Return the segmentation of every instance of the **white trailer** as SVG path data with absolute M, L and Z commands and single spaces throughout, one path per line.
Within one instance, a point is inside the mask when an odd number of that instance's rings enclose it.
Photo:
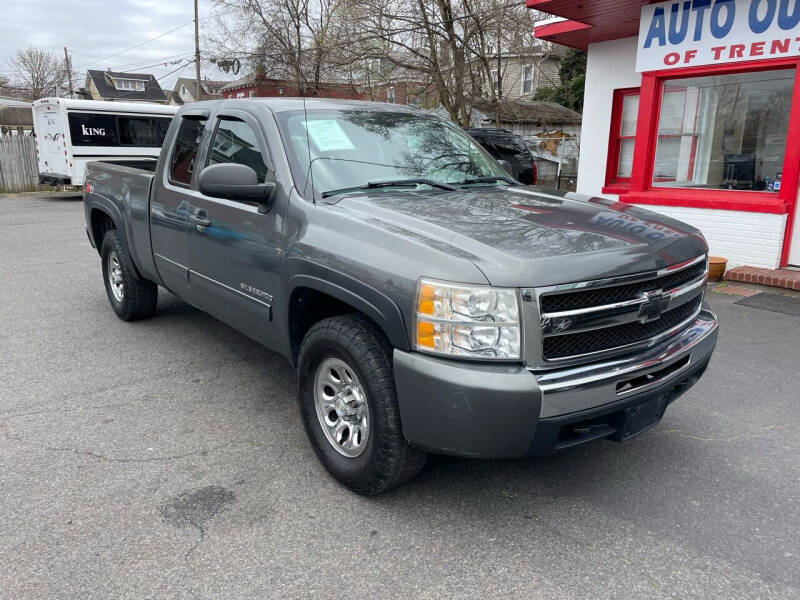
M 178 107 L 143 103 L 44 98 L 33 102 L 33 119 L 36 139 L 40 183 L 54 185 L 63 184 L 83 186 L 86 162 L 100 160 L 139 160 L 157 157 L 173 115 L 177 112 Z

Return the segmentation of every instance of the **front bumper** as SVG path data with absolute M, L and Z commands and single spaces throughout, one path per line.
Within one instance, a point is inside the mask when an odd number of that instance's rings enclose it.
M 696 320 L 674 337 L 637 355 L 575 367 L 543 372 L 533 372 L 520 365 L 492 365 L 454 361 L 394 350 L 394 369 L 404 435 L 411 444 L 432 452 L 470 457 L 503 458 L 538 455 L 600 438 L 627 439 L 658 423 L 668 405 L 693 385 L 705 370 L 717 341 L 718 327 L 716 314 L 705 304 Z

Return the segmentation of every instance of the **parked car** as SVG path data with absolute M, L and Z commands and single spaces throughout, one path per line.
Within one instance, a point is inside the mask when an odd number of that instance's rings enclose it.
M 114 312 L 125 321 L 154 315 L 159 285 L 286 357 L 297 368 L 300 415 L 317 456 L 333 476 L 358 493 L 377 494 L 416 475 L 430 452 L 463 456 L 504 458 L 537 455 L 602 438 L 624 441 L 657 424 L 668 405 L 695 383 L 705 370 L 717 341 L 717 319 L 704 299 L 708 248 L 698 230 L 667 217 L 606 200 L 531 188 L 510 179 L 493 157 L 450 122 L 412 107 L 353 101 L 265 98 L 192 103 L 182 108 L 171 125 L 157 164 L 145 169 L 105 162 L 89 163 L 84 196 L 87 236 L 100 255 L 105 289 Z
M 36 141 L 40 185 L 83 185 L 86 162 L 106 159 L 139 161 L 157 158 L 167 130 L 178 107 L 142 103 L 83 100 L 60 98 L 44 98 L 33 102 L 33 116 Z
M 525 140 L 520 136 L 503 129 L 489 128 L 470 128 L 465 131 L 490 153 L 496 160 L 509 162 L 510 172 L 519 182 L 530 185 L 536 185 L 538 178 L 538 170 L 535 161 Z

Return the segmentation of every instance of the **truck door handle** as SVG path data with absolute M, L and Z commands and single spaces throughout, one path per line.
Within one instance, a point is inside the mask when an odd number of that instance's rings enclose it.
M 207 218 L 201 215 L 189 215 L 189 221 L 198 227 L 198 230 L 203 230 L 211 225 L 211 221 Z

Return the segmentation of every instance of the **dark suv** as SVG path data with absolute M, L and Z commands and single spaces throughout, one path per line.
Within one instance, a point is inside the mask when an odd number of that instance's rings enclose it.
M 470 135 L 496 159 L 507 161 L 512 167 L 512 175 L 523 184 L 536 185 L 538 177 L 538 171 L 532 155 L 526 143 L 522 137 L 503 129 L 491 128 L 471 128 L 464 130 Z

